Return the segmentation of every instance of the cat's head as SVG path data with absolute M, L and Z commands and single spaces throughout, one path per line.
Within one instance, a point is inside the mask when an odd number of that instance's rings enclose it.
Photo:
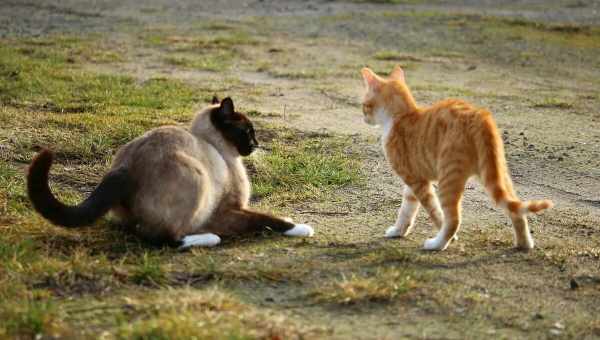
M 219 105 L 214 107 L 210 113 L 210 119 L 215 128 L 220 132 L 225 140 L 236 148 L 240 155 L 244 156 L 248 156 L 257 148 L 259 144 L 255 136 L 255 132 L 252 123 L 245 114 L 241 113 L 235 111 L 232 99 L 228 97 L 219 102 L 215 95 L 212 102 Z
M 370 69 L 365 67 L 361 71 L 366 89 L 362 104 L 363 113 L 365 122 L 371 125 L 380 125 L 390 116 L 397 114 L 406 113 L 416 109 L 416 104 L 405 82 L 404 73 L 400 66 L 396 66 L 387 78 L 378 75 Z

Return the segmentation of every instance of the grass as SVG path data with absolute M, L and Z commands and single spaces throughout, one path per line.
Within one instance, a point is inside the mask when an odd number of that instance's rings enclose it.
M 227 70 L 230 66 L 232 57 L 230 53 L 224 52 L 220 53 L 209 54 L 205 56 L 197 56 L 175 55 L 172 54 L 164 58 L 165 63 L 175 66 L 190 69 L 206 71 L 214 71 L 212 72 Z
M 352 274 L 348 277 L 344 276 L 339 280 L 324 286 L 316 288 L 312 295 L 315 300 L 321 303 L 341 304 L 345 305 L 369 302 L 390 302 L 407 293 L 416 287 L 416 283 L 409 273 L 395 268 L 388 269 L 380 269 L 373 273 L 369 273 L 365 275 Z
M 36 47 L 56 57 L 41 59 L 21 54 L 18 42 L 11 45 L 3 44 L 0 48 L 0 100 L 3 104 L 0 116 L 4 126 L 10 122 L 10 129 L 0 128 L 0 138 L 8 140 L 7 147 L 17 151 L 10 155 L 8 160 L 25 161 L 31 158 L 35 145 L 49 146 L 57 152 L 58 159 L 105 164 L 117 147 L 139 135 L 152 126 L 175 122 L 183 117 L 184 112 L 190 110 L 203 92 L 179 81 L 162 78 L 149 79 L 141 83 L 128 76 L 92 72 L 66 61 L 65 56 L 69 54 L 69 50 L 77 48 L 79 40 L 70 40 L 66 43 L 62 37 L 59 42 Z M 1 172 L 10 172 L 9 168 Z
M 381 50 L 383 51 L 379 51 L 373 56 L 376 60 L 391 61 L 417 61 L 415 62 L 423 61 L 423 59 L 415 56 L 395 51 L 385 50 Z
M 544 100 L 538 101 L 533 104 L 534 109 L 535 108 L 546 108 L 567 109 L 571 109 L 574 107 L 573 103 L 563 100 L 559 98 L 545 98 Z
M 151 285 L 158 286 L 165 282 L 166 275 L 164 269 L 161 264 L 161 258 L 154 255 L 150 255 L 148 252 L 144 253 L 142 262 L 134 271 L 133 275 L 131 275 L 131 279 L 135 284 L 142 285 Z
M 142 317 L 132 323 L 124 323 L 118 333 L 118 338 L 125 339 L 211 339 L 224 338 L 231 339 L 284 338 L 310 335 L 310 331 L 304 330 L 294 325 L 283 325 L 278 319 L 240 303 L 237 299 L 221 292 L 217 289 L 212 288 L 201 291 L 185 289 L 169 293 L 165 296 L 155 296 L 156 303 L 149 304 L 146 298 L 130 301 L 131 308 Z
M 10 309 L 0 310 L 0 316 L 3 321 L 3 327 L 0 327 L 0 335 L 19 334 L 24 337 L 31 338 L 39 337 L 44 334 L 51 336 L 60 336 L 64 331 L 60 322 L 57 307 L 51 300 L 42 301 L 28 300 L 21 304 L 15 305 L 11 305 Z
M 168 29 L 156 30 L 142 36 L 147 45 L 162 50 L 164 64 L 181 68 L 217 72 L 223 72 L 230 69 L 236 56 L 243 55 L 243 46 L 255 46 L 261 43 L 258 39 L 252 36 L 245 31 L 223 23 L 214 23 L 201 28 L 201 33 L 193 33 L 186 35 L 178 35 Z M 204 34 L 206 29 L 214 31 L 211 35 Z
M 300 132 L 281 128 L 269 130 L 275 134 L 271 143 L 267 144 L 268 151 L 251 158 L 253 194 L 259 198 L 270 197 L 270 201 L 282 204 L 287 204 L 309 199 L 318 200 L 337 188 L 350 185 L 358 185 L 362 180 L 359 164 L 356 158 L 349 157 L 353 152 L 349 141 L 339 137 L 318 135 L 314 136 L 303 136 Z

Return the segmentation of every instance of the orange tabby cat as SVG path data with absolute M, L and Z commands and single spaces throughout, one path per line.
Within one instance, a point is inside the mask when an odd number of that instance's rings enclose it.
M 396 224 L 386 231 L 386 237 L 404 237 L 410 233 L 420 204 L 426 209 L 435 226 L 440 230 L 436 236 L 425 241 L 424 250 L 444 250 L 457 233 L 461 220 L 461 201 L 467 180 L 474 175 L 479 177 L 494 202 L 506 210 L 514 226 L 516 247 L 530 250 L 534 245 L 525 214 L 540 211 L 552 207 L 553 203 L 549 200 L 521 202 L 516 195 L 506 165 L 503 144 L 491 113 L 484 109 L 477 108 L 464 101 L 453 99 L 447 99 L 425 108 L 418 107 L 406 84 L 403 70 L 397 65 L 387 79 L 380 77 L 368 68 L 361 69 L 367 90 L 363 102 L 364 119 L 367 124 L 383 126 L 383 146 L 387 160 L 406 185 Z M 432 182 L 438 182 L 438 195 L 433 191 Z

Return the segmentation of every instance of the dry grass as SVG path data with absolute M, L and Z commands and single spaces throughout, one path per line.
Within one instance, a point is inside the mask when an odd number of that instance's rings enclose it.
M 393 268 L 394 269 L 378 269 L 377 271 L 360 275 L 352 274 L 348 276 L 344 275 L 341 279 L 321 287 L 316 288 L 312 294 L 313 298 L 320 303 L 347 304 L 355 304 L 367 302 L 390 302 L 405 294 L 416 287 L 416 283 L 412 276 L 413 273 Z

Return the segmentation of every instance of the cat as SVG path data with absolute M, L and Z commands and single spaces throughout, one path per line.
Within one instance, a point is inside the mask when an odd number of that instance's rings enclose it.
M 222 242 L 220 237 L 258 231 L 268 228 L 288 236 L 313 236 L 313 228 L 305 224 L 295 224 L 290 220 L 249 210 L 250 185 L 241 156 L 249 156 L 258 145 L 253 125 L 246 115 L 235 111 L 232 99 L 228 97 L 220 101 L 215 97 L 209 107 L 196 114 L 189 130 L 173 126 L 163 126 L 150 131 L 121 147 L 115 155 L 111 168 L 88 198 L 77 206 L 67 206 L 57 200 L 48 187 L 48 175 L 53 157 L 52 151 L 44 149 L 34 158 L 28 170 L 27 183 L 28 195 L 36 211 L 56 225 L 72 228 L 91 224 L 110 210 L 141 238 L 153 244 L 178 246 L 183 249 L 193 246 L 214 246 Z
M 382 143 L 386 158 L 395 172 L 404 182 L 403 200 L 395 224 L 386 231 L 385 237 L 406 237 L 413 228 L 418 210 L 421 205 L 426 209 L 433 223 L 439 230 L 436 236 L 425 241 L 424 250 L 444 250 L 455 237 L 461 222 L 461 202 L 466 182 L 472 176 L 478 177 L 495 203 L 506 211 L 513 223 L 515 246 L 521 249 L 532 249 L 534 245 L 526 217 L 527 213 L 538 212 L 553 207 L 551 200 L 521 202 L 515 192 L 506 165 L 503 143 L 492 115 L 488 110 L 477 108 L 462 100 L 452 99 L 443 100 L 429 107 L 418 107 L 405 81 L 404 72 L 400 66 L 396 66 L 387 78 L 381 77 L 368 68 L 361 70 L 366 89 L 362 105 L 365 122 L 371 125 L 381 125 L 383 132 Z M 438 195 L 434 191 L 432 182 L 438 182 Z

